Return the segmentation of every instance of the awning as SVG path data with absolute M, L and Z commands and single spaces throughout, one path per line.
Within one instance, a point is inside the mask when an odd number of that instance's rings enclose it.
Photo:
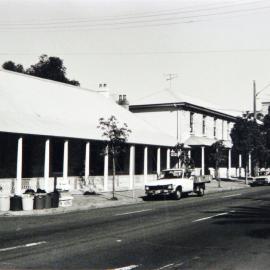
M 205 136 L 196 136 L 192 135 L 183 143 L 191 146 L 210 146 L 214 144 L 214 143 L 218 141 L 217 139 L 204 137 Z M 226 148 L 232 148 L 232 144 L 231 142 L 227 140 L 223 140 L 223 143 Z

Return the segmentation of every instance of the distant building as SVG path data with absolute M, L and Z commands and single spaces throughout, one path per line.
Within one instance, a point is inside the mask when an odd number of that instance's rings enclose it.
M 236 167 L 243 167 L 236 156 L 232 157 L 231 149 L 232 145 L 230 133 L 236 119 L 236 114 L 231 112 L 227 112 L 214 108 L 216 107 L 201 100 L 195 99 L 185 95 L 181 95 L 175 91 L 170 91 L 164 90 L 140 100 L 134 104 L 130 105 L 129 109 L 139 117 L 148 122 L 155 127 L 173 137 L 179 142 L 184 144 L 190 147 L 190 152 L 191 156 L 195 162 L 195 165 L 199 173 L 204 174 L 210 170 L 213 170 L 213 163 L 210 158 L 209 153 L 209 149 L 212 144 L 218 140 L 223 140 L 228 150 L 228 154 L 227 159 L 224 163 L 221 172 L 221 177 L 236 176 Z

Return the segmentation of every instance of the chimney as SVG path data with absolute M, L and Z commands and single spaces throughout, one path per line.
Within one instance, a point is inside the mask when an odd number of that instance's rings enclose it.
M 125 108 L 125 109 L 129 109 L 129 103 L 127 99 L 127 95 L 123 94 L 125 95 L 119 95 L 119 98 L 117 103 L 121 106 Z
M 108 86 L 107 88 L 107 83 L 99 83 L 99 93 L 106 97 L 107 98 L 109 98 L 110 94 Z
M 122 101 L 122 95 L 119 95 L 118 104 L 121 105 Z

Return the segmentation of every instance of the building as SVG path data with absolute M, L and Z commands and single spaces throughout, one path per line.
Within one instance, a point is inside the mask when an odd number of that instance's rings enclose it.
M 177 141 L 190 147 L 190 154 L 194 161 L 198 173 L 204 174 L 210 170 L 213 175 L 213 163 L 210 158 L 209 153 L 209 149 L 212 144 L 218 140 L 223 140 L 227 150 L 227 159 L 220 170 L 221 177 L 229 177 L 241 174 L 242 163 L 241 158 L 235 155 L 232 158 L 232 145 L 230 133 L 236 119 L 236 114 L 232 112 L 229 113 L 217 108 L 213 105 L 207 103 L 203 101 L 183 95 L 171 90 L 165 90 L 157 92 L 138 101 L 134 104 L 130 105 L 129 109 L 139 117 L 153 124 L 153 125 L 169 135 L 174 137 Z M 240 168 L 237 173 L 237 167 Z
M 136 186 L 141 186 L 166 167 L 170 167 L 170 148 L 174 146 L 176 142 L 175 138 L 161 131 L 137 117 L 137 115 L 132 113 L 118 105 L 106 95 L 106 85 L 100 84 L 101 92 L 82 88 L 13 72 L 0 70 L 0 188 L 1 192 L 13 192 L 19 196 L 27 188 L 37 189 L 38 187 L 47 191 L 52 191 L 54 187 L 54 178 L 57 177 L 57 184 L 73 190 L 79 188 L 82 177 L 88 181 L 99 191 L 108 191 L 112 188 L 111 161 L 107 155 L 101 155 L 104 149 L 105 142 L 101 135 L 101 131 L 97 128 L 99 117 L 109 118 L 112 114 L 122 123 L 127 123 L 132 132 L 128 140 L 125 151 L 120 158 L 116 169 L 117 177 L 116 181 L 118 189 L 132 188 Z

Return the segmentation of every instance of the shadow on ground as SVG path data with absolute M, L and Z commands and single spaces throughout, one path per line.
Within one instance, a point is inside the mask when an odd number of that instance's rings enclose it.
M 240 224 L 244 226 L 247 225 L 255 225 L 253 226 L 246 227 L 252 230 L 247 230 L 246 235 L 250 237 L 264 239 L 270 238 L 270 198 L 268 197 L 252 198 L 244 197 L 240 199 L 246 200 L 250 200 L 255 202 L 260 201 L 264 203 L 263 205 L 253 206 L 243 206 L 233 207 L 229 210 L 229 214 L 217 216 L 213 218 L 214 224 L 223 225 L 229 225 Z M 221 212 L 213 211 L 206 211 L 206 213 L 213 215 L 219 214 Z

